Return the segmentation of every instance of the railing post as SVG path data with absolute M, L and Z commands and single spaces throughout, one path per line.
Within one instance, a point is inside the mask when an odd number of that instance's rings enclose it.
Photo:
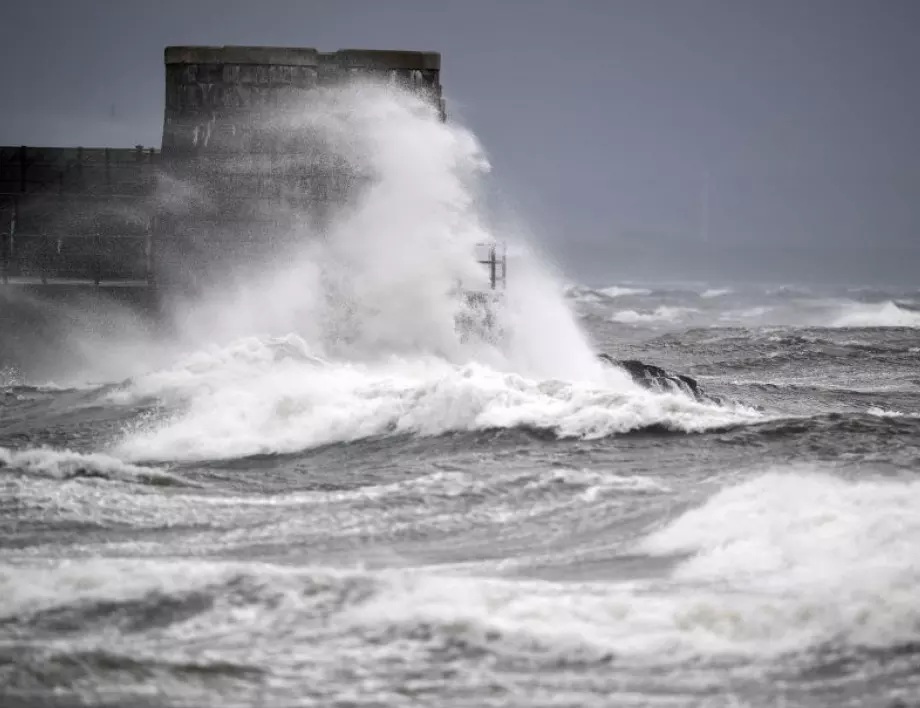
M 497 266 L 495 245 L 493 243 L 489 249 L 490 282 L 492 291 L 496 289 L 497 281 Z

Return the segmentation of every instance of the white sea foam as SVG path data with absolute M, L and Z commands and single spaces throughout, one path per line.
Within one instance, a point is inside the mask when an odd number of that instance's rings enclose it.
M 841 327 L 920 327 L 920 313 L 899 307 L 892 301 L 875 304 L 852 303 L 841 307 L 840 312 L 834 320 L 832 326 Z
M 914 590 L 920 582 L 920 559 L 914 550 L 920 545 L 920 521 L 915 512 L 920 500 L 920 482 L 877 479 L 850 481 L 820 470 L 794 469 L 765 474 L 722 490 L 697 509 L 689 512 L 642 542 L 642 549 L 656 554 L 693 553 L 692 557 L 679 566 L 674 579 L 694 583 L 710 583 L 729 592 L 722 605 L 693 607 L 691 602 L 680 613 L 685 619 L 724 639 L 742 642 L 764 641 L 764 649 L 793 650 L 842 639 L 857 643 L 883 646 L 920 639 L 920 606 L 916 603 Z M 734 592 L 745 599 L 732 598 Z
M 564 584 L 476 579 L 409 578 L 354 611 L 361 622 L 385 621 L 397 625 L 429 624 L 463 628 L 474 636 L 497 630 L 508 645 L 536 643 L 556 651 L 601 654 L 612 651 L 623 659 L 650 658 L 657 663 L 706 656 L 766 656 L 819 648 L 830 643 L 883 647 L 920 639 L 920 610 L 914 594 L 920 578 L 920 560 L 914 550 L 920 542 L 920 522 L 913 511 L 920 502 L 920 483 L 897 481 L 847 481 L 817 471 L 770 473 L 724 489 L 699 508 L 686 513 L 639 544 L 642 551 L 660 554 L 690 553 L 695 555 L 678 565 L 671 578 L 663 582 Z
M 713 288 L 703 291 L 700 295 L 701 298 L 708 299 L 719 298 L 733 293 L 733 290 L 729 288 Z
M 678 292 L 659 288 L 653 291 L 640 288 L 616 286 L 595 291 L 581 286 L 570 285 L 567 290 L 568 296 L 578 302 L 601 306 L 605 301 L 611 312 L 610 319 L 621 324 L 654 325 L 681 323 L 692 319 L 694 325 L 709 324 L 751 326 L 785 326 L 827 328 L 858 327 L 920 327 L 920 314 L 907 299 L 890 299 L 879 302 L 860 302 L 838 294 L 786 287 L 761 293 L 725 287 L 698 287 L 699 299 L 710 301 L 699 309 L 692 306 L 693 296 L 683 301 L 674 299 Z M 646 304 L 642 308 L 614 309 L 615 299 L 632 295 L 644 295 Z
M 920 640 L 920 610 L 915 597 L 920 577 L 920 521 L 914 511 L 920 503 L 920 482 L 894 479 L 847 480 L 817 469 L 786 469 L 732 483 L 639 542 L 639 551 L 667 556 L 688 554 L 666 578 L 617 582 L 567 583 L 450 574 L 431 568 L 398 568 L 377 572 L 335 572 L 317 568 L 283 568 L 253 563 L 100 560 L 0 567 L 0 614 L 11 617 L 73 602 L 128 600 L 217 588 L 224 583 L 245 583 L 253 589 L 244 598 L 257 612 L 224 603 L 221 591 L 200 617 L 163 630 L 204 637 L 215 628 L 263 643 L 270 636 L 255 630 L 281 613 L 300 629 L 298 652 L 309 652 L 316 623 L 305 620 L 322 612 L 324 627 L 357 639 L 384 634 L 410 642 L 438 642 L 449 636 L 500 655 L 597 658 L 613 654 L 621 661 L 665 664 L 700 657 L 766 657 L 830 647 L 889 646 Z M 339 597 L 333 608 L 316 606 L 315 589 Z M 347 587 L 367 588 L 359 603 L 348 602 Z M 121 641 L 117 634 L 107 633 L 100 641 Z M 591 477 L 578 476 L 577 483 L 594 484 Z M 325 656 L 339 650 L 323 642 Z
M 629 296 L 646 296 L 651 294 L 651 290 L 642 288 L 619 286 L 611 286 L 600 289 L 598 292 L 610 298 L 624 297 Z
M 872 406 L 867 409 L 867 414 L 878 417 L 885 418 L 920 418 L 920 412 L 907 412 L 884 409 L 876 406 Z
M 18 450 L 0 447 L 0 469 L 6 468 L 30 474 L 61 480 L 77 477 L 95 477 L 133 482 L 142 482 L 154 484 L 182 484 L 181 480 L 165 471 L 130 464 L 106 454 L 96 453 L 85 454 L 72 451 L 46 448 L 29 448 Z
M 561 437 L 596 438 L 658 424 L 678 431 L 694 431 L 757 419 L 758 414 L 745 408 L 728 408 L 699 403 L 679 394 L 655 394 L 622 380 L 622 372 L 611 370 L 611 380 L 601 383 L 530 378 L 478 364 L 455 365 L 435 357 L 392 358 L 372 363 L 350 362 L 320 363 L 300 355 L 278 360 L 272 347 L 253 348 L 255 340 L 248 340 L 242 361 L 213 355 L 200 371 L 192 372 L 187 365 L 142 378 L 118 396 L 158 396 L 168 404 L 183 404 L 182 412 L 147 429 L 128 433 L 112 453 L 131 460 L 194 460 L 297 451 L 319 445 L 393 433 L 425 435 L 496 428 L 530 427 L 548 430 Z
M 133 380 L 109 398 L 123 403 L 156 396 L 172 409 L 172 417 L 127 434 L 113 452 L 132 460 L 225 458 L 258 453 L 297 451 L 317 445 L 391 433 L 434 435 L 445 432 L 526 426 L 550 430 L 560 436 L 597 437 L 658 425 L 688 432 L 748 419 L 754 414 L 701 404 L 680 396 L 654 395 L 636 385 L 623 371 L 602 365 L 561 293 L 559 283 L 516 233 L 499 235 L 509 240 L 509 271 L 513 273 L 497 315 L 502 333 L 497 341 L 463 340 L 454 325 L 460 302 L 452 292 L 458 280 L 471 287 L 484 280 L 484 270 L 476 261 L 476 243 L 494 239 L 475 197 L 489 162 L 474 137 L 460 126 L 443 124 L 414 98 L 368 88 L 357 98 L 347 93 L 324 114 L 305 117 L 308 128 L 328 131 L 333 142 L 346 135 L 348 156 L 364 164 L 377 178 L 352 207 L 339 215 L 322 240 L 313 239 L 254 286 L 216 295 L 184 313 L 183 328 L 199 350 L 174 365 Z M 674 309 L 659 313 L 665 319 L 682 311 Z
M 575 284 L 566 284 L 562 290 L 563 297 L 573 300 L 578 303 L 590 304 L 603 302 L 605 298 L 601 296 L 598 292 L 588 287 Z
M 285 240 L 299 244 L 258 275 L 247 271 L 245 280 L 220 284 L 200 302 L 184 305 L 175 316 L 182 340 L 190 350 L 226 345 L 245 336 L 280 337 L 294 334 L 304 339 L 313 355 L 336 360 L 366 361 L 389 356 L 406 358 L 435 356 L 459 365 L 473 361 L 535 377 L 606 380 L 610 377 L 596 357 L 561 292 L 561 282 L 528 246 L 522 228 L 496 230 L 497 217 L 487 217 L 479 199 L 490 167 L 484 151 L 474 135 L 457 123 L 441 124 L 435 110 L 419 99 L 392 89 L 365 86 L 356 91 L 330 92 L 327 106 L 322 98 L 283 128 L 321 136 L 356 167 L 374 178 L 333 220 L 319 237 L 302 218 L 303 232 Z M 497 315 L 503 334 L 500 345 L 462 337 L 454 323 L 465 305 L 456 292 L 458 283 L 469 289 L 488 288 L 486 270 L 479 262 L 478 243 L 507 242 L 510 277 Z
M 11 617 L 95 599 L 101 599 L 121 601 L 142 598 L 152 593 L 181 592 L 198 588 L 231 576 L 235 569 L 233 564 L 209 564 L 185 561 L 175 561 L 155 563 L 142 560 L 112 560 L 106 559 L 69 561 L 65 559 L 53 565 L 30 566 L 0 565 L 0 616 Z
M 635 310 L 626 310 L 614 313 L 611 317 L 612 321 L 623 324 L 662 323 L 674 323 L 681 320 L 698 313 L 699 311 L 693 308 L 669 306 L 661 306 L 649 312 L 639 312 Z

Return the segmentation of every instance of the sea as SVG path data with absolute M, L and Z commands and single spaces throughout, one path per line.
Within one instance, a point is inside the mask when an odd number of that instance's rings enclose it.
M 151 329 L 129 312 L 77 302 L 39 306 L 49 324 L 38 334 L 0 332 L 0 701 L 0 706 L 21 706 L 435 706 L 761 706 L 920 707 L 920 289 L 613 281 L 593 286 L 577 284 L 546 262 L 519 227 L 500 232 L 477 199 L 489 168 L 486 153 L 470 130 L 437 122 L 410 99 L 377 95 L 373 120 L 352 127 L 381 176 L 378 187 L 324 239 L 287 256 L 257 281 L 236 282 L 174 308 L 168 328 Z M 488 236 L 510 241 L 509 276 L 497 332 L 471 339 L 457 332 L 452 284 L 479 271 L 468 247 Z M 645 387 L 596 355 L 641 361 L 697 380 L 705 396 Z

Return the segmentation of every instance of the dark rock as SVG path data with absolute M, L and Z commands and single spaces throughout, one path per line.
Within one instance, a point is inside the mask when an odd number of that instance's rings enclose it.
M 598 354 L 599 358 L 611 365 L 624 369 L 636 383 L 646 388 L 663 392 L 680 392 L 696 400 L 703 402 L 720 403 L 719 399 L 703 392 L 697 381 L 691 377 L 685 375 L 673 374 L 660 367 L 632 359 L 624 360 L 615 359 L 607 354 Z

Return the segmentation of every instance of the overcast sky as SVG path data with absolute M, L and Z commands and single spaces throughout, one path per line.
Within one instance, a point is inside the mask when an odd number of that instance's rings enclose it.
M 889 279 L 916 282 L 920 259 L 920 0 L 385 0 L 311 1 L 303 0 L 0 0 L 1 89 L 0 144 L 158 146 L 161 138 L 164 85 L 163 48 L 171 44 L 233 44 L 424 49 L 442 52 L 442 78 L 452 117 L 474 129 L 491 157 L 497 186 L 546 247 L 573 276 L 599 282 L 627 276 L 868 282 Z M 705 190 L 709 189 L 709 217 L 702 216 Z

